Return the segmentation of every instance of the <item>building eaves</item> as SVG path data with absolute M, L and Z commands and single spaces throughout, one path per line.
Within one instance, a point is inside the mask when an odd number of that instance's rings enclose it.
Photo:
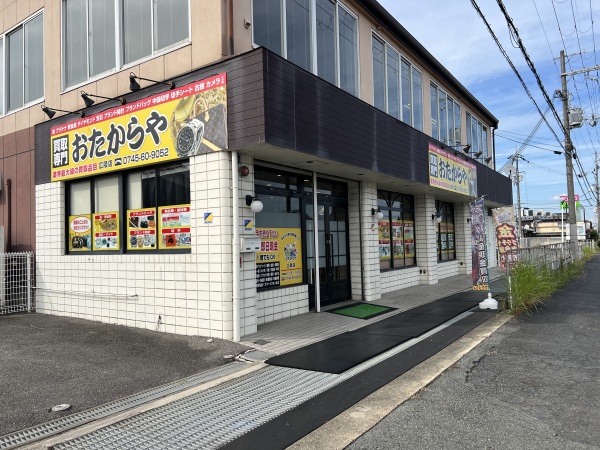
M 353 0 L 369 14 L 373 17 L 375 21 L 387 29 L 387 31 L 399 41 L 406 45 L 420 58 L 432 68 L 436 71 L 436 75 L 455 89 L 466 99 L 474 105 L 488 120 L 492 122 L 494 128 L 498 127 L 498 119 L 486 108 L 430 53 L 384 8 L 375 0 Z

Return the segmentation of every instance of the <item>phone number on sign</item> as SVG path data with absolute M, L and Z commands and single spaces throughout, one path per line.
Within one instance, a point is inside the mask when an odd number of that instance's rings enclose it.
M 155 150 L 143 152 L 129 156 L 124 156 L 122 159 L 124 165 L 131 163 L 135 163 L 153 160 L 154 159 L 164 158 L 169 156 L 169 148 L 163 148 Z

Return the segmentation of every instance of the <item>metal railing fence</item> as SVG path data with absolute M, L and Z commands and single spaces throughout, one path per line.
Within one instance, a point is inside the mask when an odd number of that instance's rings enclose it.
M 22 253 L 0 253 L 0 314 L 7 314 L 19 312 L 35 311 L 34 280 L 34 256 L 33 252 L 24 252 Z

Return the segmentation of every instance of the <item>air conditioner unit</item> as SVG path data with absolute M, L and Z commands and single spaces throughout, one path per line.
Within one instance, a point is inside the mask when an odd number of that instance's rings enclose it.
M 571 129 L 574 128 L 578 128 L 582 126 L 584 120 L 583 115 L 583 110 L 580 108 L 574 108 L 569 110 L 569 124 Z

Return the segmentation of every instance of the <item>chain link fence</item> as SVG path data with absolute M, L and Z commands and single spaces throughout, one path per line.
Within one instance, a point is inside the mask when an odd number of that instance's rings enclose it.
M 34 286 L 34 256 L 33 252 L 25 252 L 21 253 L 0 253 L 0 314 L 7 314 L 19 312 L 29 312 L 35 310 Z

